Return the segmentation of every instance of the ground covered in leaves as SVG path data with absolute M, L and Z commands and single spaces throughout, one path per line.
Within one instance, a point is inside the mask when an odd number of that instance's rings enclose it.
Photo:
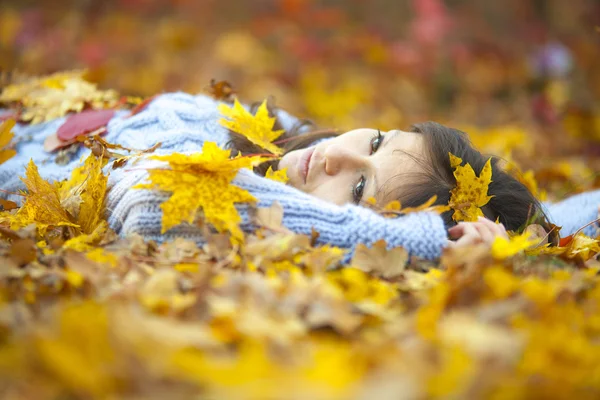
M 437 263 L 407 258 L 403 249 L 386 250 L 382 241 L 369 249 L 360 246 L 350 263 L 342 265 L 343 251 L 332 247 L 314 247 L 314 237 L 293 234 L 281 226 L 281 209 L 256 210 L 260 229 L 250 235 L 239 231 L 233 211 L 208 213 L 207 222 L 222 232 L 204 227 L 207 243 L 203 246 L 181 239 L 160 245 L 137 237 L 117 238 L 105 222 L 106 171 L 150 155 L 153 149 L 124 149 L 103 141 L 104 126 L 116 108 L 141 111 L 147 98 L 163 90 L 210 91 L 219 98 L 229 86 L 208 85 L 209 78 L 228 78 L 244 99 L 261 99 L 275 93 L 279 104 L 328 126 L 397 128 L 432 116 L 464 128 L 479 148 L 506 157 L 508 165 L 538 197 L 554 199 L 598 187 L 599 110 L 594 98 L 599 92 L 596 50 L 597 34 L 577 18 L 587 5 L 548 2 L 547 12 L 561 16 L 560 21 L 531 23 L 530 7 L 504 2 L 492 14 L 511 13 L 515 26 L 498 35 L 493 24 L 477 24 L 473 5 L 447 9 L 435 1 L 413 1 L 416 12 L 404 39 L 394 37 L 406 10 L 373 9 L 313 6 L 311 1 L 283 1 L 273 10 L 263 2 L 252 11 L 240 6 L 221 14 L 222 27 L 208 24 L 221 12 L 217 2 L 173 2 L 173 12 L 164 13 L 163 1 L 96 2 L 114 7 L 65 5 L 67 9 L 16 5 L 0 9 L 0 62 L 25 69 L 19 73 L 0 76 L 3 87 L 0 103 L 11 110 L 0 127 L 0 163 L 13 158 L 18 139 L 13 138 L 11 117 L 30 124 L 65 115 L 85 115 L 86 127 L 73 120 L 45 145 L 65 157 L 73 146 L 87 146 L 93 151 L 67 181 L 58 184 L 41 179 L 34 164 L 20 172 L 28 187 L 20 205 L 0 199 L 0 395 L 12 399 L 167 398 L 316 399 L 535 398 L 600 398 L 600 271 L 598 238 L 576 234 L 551 247 L 535 227 L 492 245 L 447 250 Z M 210 149 L 224 168 L 211 172 L 202 158 L 163 158 L 170 167 L 145 185 L 178 193 L 164 178 L 178 168 L 219 175 L 227 188 L 236 169 L 253 164 L 251 160 L 227 161 L 221 149 Z M 46 72 L 74 68 L 73 61 L 88 68 L 87 81 L 65 74 L 38 80 L 23 79 L 21 72 Z M 192 218 L 196 209 L 210 210 L 211 204 L 199 202 L 180 213 L 166 213 L 163 229 Z M 559 36 L 567 30 L 570 53 L 531 38 L 549 32 Z M 116 91 L 100 89 L 89 80 L 141 97 L 121 97 Z M 236 130 L 235 105 L 231 105 L 229 126 Z M 400 205 L 390 204 L 384 211 L 397 214 Z M 575 74 L 565 66 L 565 61 L 579 65 Z M 453 42 L 451 32 L 464 36 Z M 252 201 L 241 192 L 239 201 Z

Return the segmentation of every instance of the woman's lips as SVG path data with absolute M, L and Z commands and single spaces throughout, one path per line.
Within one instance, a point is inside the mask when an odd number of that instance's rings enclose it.
M 307 148 L 302 154 L 298 160 L 298 164 L 297 165 L 298 169 L 298 173 L 302 178 L 305 185 L 309 170 L 309 164 L 313 153 L 315 149 L 313 148 Z

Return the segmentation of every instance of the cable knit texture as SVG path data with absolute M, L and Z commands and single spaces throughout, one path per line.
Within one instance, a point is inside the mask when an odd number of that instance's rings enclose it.
M 441 217 L 432 213 L 417 213 L 394 219 L 386 219 L 368 209 L 353 205 L 338 206 L 306 194 L 294 188 L 259 176 L 248 170 L 241 170 L 233 183 L 251 193 L 258 199 L 258 207 L 268 207 L 276 200 L 284 207 L 283 225 L 297 233 L 310 234 L 313 227 L 320 233 L 318 241 L 349 249 L 346 260 L 350 258 L 356 245 L 360 243 L 370 245 L 380 239 L 385 239 L 389 247 L 403 246 L 413 255 L 433 259 L 439 256 L 447 241 L 446 231 Z M 139 114 L 128 118 L 129 111 L 119 111 L 108 125 L 106 141 L 137 149 L 149 148 L 158 142 L 162 143 L 156 154 L 199 152 L 205 141 L 212 141 L 224 146 L 229 139 L 226 129 L 219 124 L 218 102 L 204 95 L 195 96 L 183 93 L 170 93 L 158 96 Z M 165 234 L 160 234 L 162 213 L 159 205 L 168 198 L 168 194 L 155 191 L 130 189 L 133 185 L 145 181 L 148 175 L 140 165 L 110 171 L 107 204 L 109 225 L 122 236 L 135 232 L 158 242 L 183 237 L 202 242 L 201 232 L 195 227 L 183 224 L 170 230 Z M 90 151 L 82 147 L 67 165 L 59 166 L 54 161 L 54 156 L 43 151 L 42 145 L 45 138 L 56 131 L 66 118 L 61 118 L 41 125 L 18 125 L 14 132 L 20 139 L 17 149 L 17 156 L 0 166 L 0 185 L 5 191 L 14 192 L 25 188 L 18 176 L 24 174 L 26 164 L 32 159 L 38 166 L 41 176 L 50 180 L 66 180 L 72 171 Z M 597 208 L 600 203 L 600 190 L 572 197 L 555 205 L 546 205 L 549 214 L 555 223 L 563 226 L 562 235 L 571 234 L 579 227 L 596 218 Z M 242 229 L 250 232 L 255 228 L 250 219 L 247 204 L 237 206 L 243 220 Z M 278 117 L 284 128 L 289 130 L 297 120 L 286 112 L 278 111 Z M 21 201 L 20 196 L 8 195 L 12 200 Z M 589 227 L 585 233 L 592 234 L 595 227 Z

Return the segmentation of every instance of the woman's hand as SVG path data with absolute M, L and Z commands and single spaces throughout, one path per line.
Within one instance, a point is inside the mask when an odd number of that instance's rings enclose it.
M 508 235 L 503 225 L 501 224 L 497 224 L 487 218 L 479 217 L 477 222 L 460 222 L 455 226 L 449 229 L 448 232 L 451 239 L 458 239 L 454 241 L 449 241 L 448 246 L 451 247 L 456 247 L 481 243 L 491 245 L 497 236 L 500 236 L 508 239 Z

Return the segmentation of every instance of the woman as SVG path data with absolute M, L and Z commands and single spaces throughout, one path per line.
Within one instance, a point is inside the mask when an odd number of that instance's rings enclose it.
M 283 224 L 296 233 L 310 234 L 313 228 L 320 233 L 317 242 L 349 249 L 348 258 L 358 243 L 369 245 L 381 239 L 385 239 L 389 247 L 403 246 L 413 255 L 431 259 L 438 257 L 453 238 L 455 246 L 480 241 L 490 242 L 498 235 L 506 235 L 504 228 L 517 229 L 542 208 L 522 184 L 501 171 L 493 161 L 492 183 L 487 194 L 495 196 L 483 209 L 485 216 L 494 221 L 497 217 L 503 225 L 497 225 L 488 220 L 454 225 L 448 212 L 441 216 L 428 212 L 415 213 L 393 219 L 385 218 L 361 205 L 368 197 L 376 197 L 380 205 L 391 199 L 399 199 L 404 206 L 419 205 L 436 193 L 440 204 L 448 203 L 449 193 L 455 184 L 448 158 L 448 151 L 460 157 L 478 172 L 487 159 L 471 147 L 462 133 L 434 123 L 415 125 L 411 132 L 366 130 L 356 130 L 334 137 L 330 134 L 299 135 L 285 144 L 288 150 L 279 163 L 280 168 L 288 168 L 290 186 L 269 180 L 247 170 L 240 171 L 233 183 L 251 192 L 258 200 L 258 207 L 267 207 L 277 200 L 284 208 Z M 177 152 L 191 153 L 200 151 L 205 140 L 246 153 L 256 152 L 243 138 L 233 135 L 219 124 L 218 102 L 208 97 L 175 93 L 157 96 L 142 113 L 128 118 L 128 112 L 120 112 L 108 123 L 106 141 L 131 148 L 144 149 L 161 142 L 158 154 Z M 159 242 L 177 237 L 202 241 L 200 230 L 193 226 L 181 225 L 161 236 L 161 203 L 169 197 L 161 192 L 130 189 L 147 179 L 147 172 L 137 168 L 111 171 L 107 202 L 109 223 L 116 232 L 125 235 L 135 232 Z M 15 133 L 22 138 L 17 148 L 17 156 L 0 166 L 0 188 L 12 192 L 24 188 L 20 178 L 29 159 L 33 159 L 45 179 L 60 180 L 67 178 L 87 150 L 81 148 L 67 165 L 60 166 L 53 162 L 51 155 L 42 150 L 42 142 L 65 121 L 61 118 L 42 125 L 18 127 Z M 600 202 L 600 192 L 590 192 L 567 200 L 578 205 L 576 215 L 556 214 L 551 206 L 549 212 L 552 222 L 563 225 L 563 235 L 572 233 L 580 226 L 596 218 L 597 206 Z M 282 127 L 288 130 L 287 138 L 307 128 L 300 121 L 279 110 L 277 116 Z M 240 204 L 238 209 L 243 218 L 242 229 L 250 231 L 254 230 L 246 204 Z

